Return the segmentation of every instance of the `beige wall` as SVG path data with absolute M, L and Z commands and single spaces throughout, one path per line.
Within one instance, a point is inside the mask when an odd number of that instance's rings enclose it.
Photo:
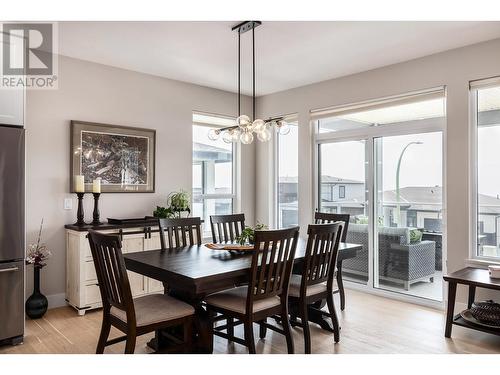
M 76 198 L 69 193 L 69 159 L 70 119 L 156 129 L 157 144 L 156 159 L 156 193 L 102 194 L 100 201 L 101 217 L 140 217 L 151 213 L 155 206 L 163 203 L 168 193 L 182 188 L 190 191 L 192 182 L 192 110 L 231 115 L 235 115 L 236 105 L 235 94 L 65 57 L 60 57 L 58 90 L 27 91 L 27 181 L 26 197 L 27 211 L 27 242 L 35 241 L 41 217 L 45 218 L 44 240 L 54 255 L 42 273 L 42 289 L 54 306 L 64 301 L 65 283 L 65 249 L 64 224 L 76 222 Z M 255 152 L 253 145 L 247 146 L 242 145 L 241 211 L 246 214 L 248 223 L 254 222 L 255 192 Z M 85 206 L 86 221 L 92 221 L 92 198 L 86 195 Z M 73 198 L 73 211 L 63 210 L 63 200 L 68 197 Z M 27 293 L 31 293 L 32 273 L 27 271 Z M 244 97 L 244 109 L 249 112 L 251 102 Z
M 445 212 L 447 232 L 448 271 L 454 271 L 465 266 L 465 261 L 469 255 L 469 199 L 468 176 L 469 159 L 468 155 L 469 103 L 468 81 L 500 75 L 500 39 L 495 40 L 437 54 L 353 75 L 314 84 L 261 97 L 257 100 L 260 118 L 289 113 L 299 113 L 299 221 L 303 233 L 306 226 L 311 221 L 314 208 L 312 187 L 313 159 L 311 143 L 312 130 L 309 123 L 309 111 L 313 109 L 357 102 L 440 86 L 447 86 L 447 124 L 445 132 Z M 256 219 L 266 222 L 270 206 L 269 191 L 270 160 L 267 145 L 257 144 L 257 174 Z M 459 299 L 464 300 L 463 289 Z M 390 51 L 380 51 L 380 53 L 390 53 Z M 483 295 L 478 291 L 478 299 Z

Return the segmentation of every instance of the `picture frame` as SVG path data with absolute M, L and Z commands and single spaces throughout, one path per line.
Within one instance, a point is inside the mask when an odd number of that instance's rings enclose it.
M 74 180 L 74 175 L 83 175 L 85 183 L 85 192 L 92 192 L 92 184 L 94 179 L 101 178 L 101 193 L 155 193 L 155 163 L 156 141 L 156 130 L 152 129 L 71 120 L 70 143 L 70 191 L 75 193 Z

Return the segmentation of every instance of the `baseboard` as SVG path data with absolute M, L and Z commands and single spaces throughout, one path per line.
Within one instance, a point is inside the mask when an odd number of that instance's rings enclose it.
M 59 294 L 55 294 L 46 296 L 48 301 L 48 308 L 50 309 L 59 307 L 66 306 L 66 302 L 65 297 L 66 297 L 65 293 L 61 293 Z

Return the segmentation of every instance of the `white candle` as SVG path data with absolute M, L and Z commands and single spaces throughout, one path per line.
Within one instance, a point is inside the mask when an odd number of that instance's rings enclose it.
M 93 193 L 101 193 L 101 179 L 99 178 L 94 180 L 93 181 Z
M 75 175 L 74 178 L 74 188 L 75 192 L 80 193 L 84 193 L 85 191 L 84 176 L 82 175 Z

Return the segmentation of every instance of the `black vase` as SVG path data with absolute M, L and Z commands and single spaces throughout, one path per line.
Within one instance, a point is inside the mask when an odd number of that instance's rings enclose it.
M 40 292 L 40 271 L 41 267 L 37 266 L 34 266 L 34 289 L 33 293 L 27 300 L 25 305 L 26 313 L 31 319 L 37 319 L 42 317 L 46 313 L 48 306 L 48 301 L 46 297 Z

